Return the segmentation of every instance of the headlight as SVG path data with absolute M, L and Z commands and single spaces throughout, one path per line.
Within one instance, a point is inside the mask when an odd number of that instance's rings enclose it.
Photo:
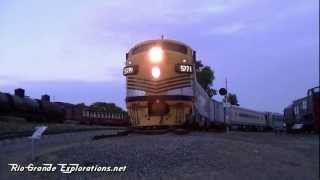
M 149 51 L 149 58 L 152 63 L 158 63 L 162 61 L 163 57 L 163 52 L 162 48 L 158 47 L 152 47 Z
M 152 77 L 156 79 L 158 79 L 160 76 L 161 72 L 159 67 L 153 67 L 151 71 Z

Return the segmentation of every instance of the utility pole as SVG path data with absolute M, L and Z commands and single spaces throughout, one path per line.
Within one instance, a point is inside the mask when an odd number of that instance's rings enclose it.
M 227 91 L 226 95 L 225 96 L 224 114 L 225 116 L 224 118 L 224 122 L 227 134 L 229 132 L 229 128 L 226 121 L 228 121 L 228 110 L 227 110 L 229 102 L 228 104 L 228 85 L 227 76 L 225 79 L 225 87 Z
M 225 96 L 225 101 L 227 104 L 228 91 L 228 82 L 226 77 L 225 79 L 225 87 L 227 91 L 226 95 Z

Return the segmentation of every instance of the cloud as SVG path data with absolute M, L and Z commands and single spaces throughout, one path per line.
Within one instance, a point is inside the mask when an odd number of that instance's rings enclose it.
M 37 81 L 50 80 L 62 80 L 99 81 L 118 81 L 121 75 L 125 52 L 136 42 L 146 38 L 150 38 L 150 34 L 160 35 L 161 29 L 164 28 L 163 24 L 190 24 L 201 19 L 209 13 L 220 13 L 225 10 L 226 6 L 220 0 L 216 6 L 206 6 L 208 3 L 199 6 L 196 2 L 189 5 L 194 7 L 182 7 L 183 1 L 138 1 L 140 2 L 123 1 L 110 1 L 106 2 L 96 1 L 89 3 L 84 2 L 75 4 L 71 3 L 66 4 L 61 1 L 57 1 L 54 3 L 40 3 L 32 2 L 26 3 L 18 3 L 14 1 L 11 3 L 7 3 L 6 10 L 1 13 L 2 17 L 0 21 L 1 28 L 0 33 L 1 42 L 0 43 L 0 63 L 2 70 L 0 75 L 4 75 L 14 77 L 19 80 L 33 80 Z M 140 28 L 150 28 L 150 32 Z M 6 81 L 2 80 L 2 83 L 8 83 L 11 81 Z
M 16 85 L 17 84 L 17 80 L 16 79 L 12 77 L 6 76 L 2 75 L 4 76 L 0 76 L 0 86 L 12 85 Z
M 61 1 L 47 2 L 27 1 L 29 2 L 7 1 L 4 11 L 0 11 L 0 64 L 1 68 L 0 75 L 12 76 L 19 80 L 60 80 L 101 81 L 115 82 L 122 78 L 121 73 L 126 51 L 138 41 L 145 39 L 156 38 L 163 34 L 181 34 L 187 32 L 190 39 L 198 37 L 198 32 L 202 31 L 205 36 L 220 35 L 230 35 L 255 30 L 259 27 L 266 29 L 274 27 L 270 14 L 280 11 L 278 9 L 263 11 L 267 1 L 240 0 L 217 0 L 191 1 L 187 3 L 181 0 L 169 1 L 158 0 L 154 1 L 143 0 L 137 1 L 120 0 L 118 1 L 101 1 L 67 2 Z M 292 2 L 293 10 L 287 9 L 288 13 L 301 13 Z M 303 13 L 310 8 L 310 3 L 303 8 Z M 279 5 L 283 6 L 287 7 L 287 2 Z M 278 17 L 290 17 L 284 15 Z
M 92 84 L 118 85 L 123 91 L 125 82 L 121 73 L 126 53 L 135 43 L 146 39 L 159 38 L 162 33 L 167 37 L 183 41 L 195 48 L 198 52 L 199 56 L 205 63 L 214 67 L 217 76 L 216 87 L 224 86 L 224 77 L 230 78 L 230 88 L 237 92 L 244 105 L 250 105 L 264 104 L 263 100 L 252 100 L 247 94 L 248 77 L 252 78 L 251 84 L 260 84 L 262 88 L 271 88 L 261 79 L 266 79 L 266 67 L 275 72 L 267 75 L 283 77 L 286 81 L 279 82 L 279 78 L 270 78 L 270 84 L 278 84 L 274 88 L 274 92 L 283 87 L 293 87 L 294 91 L 289 91 L 288 96 L 298 92 L 305 92 L 301 89 L 313 85 L 315 72 L 303 71 L 301 64 L 309 64 L 302 66 L 311 69 L 318 66 L 317 62 L 319 51 L 319 22 L 319 1 L 315 0 L 304 1 L 234 0 L 210 0 L 194 1 L 172 0 L 147 0 L 131 1 L 127 0 L 109 1 L 96 0 L 88 1 L 43 1 L 31 0 L 27 1 L 9 0 L 0 1 L 0 77 L 0 84 L 1 88 L 17 82 L 21 88 L 28 85 L 35 90 L 40 88 L 42 84 L 50 84 L 49 90 L 54 94 L 56 89 L 62 86 L 61 91 L 66 93 L 65 97 L 72 96 L 80 81 L 86 87 L 80 99 L 95 97 L 96 93 L 88 93 L 90 90 L 102 88 Z M 299 78 L 299 84 L 292 80 L 292 73 L 283 73 L 290 66 L 291 71 L 301 72 L 295 79 Z M 269 100 L 272 94 L 264 94 L 266 97 L 254 93 L 249 96 L 258 96 Z M 67 82 L 69 91 L 62 85 L 54 82 Z M 275 103 L 270 101 L 270 107 L 274 107 Z M 107 96 L 106 91 L 102 89 L 101 93 Z M 248 64 L 253 69 L 248 72 Z M 300 52 L 292 57 L 292 53 Z M 80 98 L 75 96 L 69 100 Z M 112 97 L 116 98 L 110 91 Z
M 12 85 L 16 85 L 19 83 L 17 82 L 12 80 L 8 80 L 0 79 L 0 86 Z
M 233 23 L 233 24 L 221 26 L 217 26 L 216 28 L 212 28 L 211 30 L 205 32 L 205 34 L 210 35 L 225 35 L 237 33 L 243 30 L 247 27 L 244 23 Z

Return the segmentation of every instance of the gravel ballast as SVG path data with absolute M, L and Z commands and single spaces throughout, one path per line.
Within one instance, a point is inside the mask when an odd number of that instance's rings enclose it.
M 280 136 L 272 133 L 250 132 L 237 132 L 233 131 L 229 133 L 197 132 L 181 135 L 170 133 L 159 135 L 129 134 L 128 136 L 105 138 L 92 141 L 92 137 L 100 134 L 113 133 L 118 131 L 107 131 L 105 132 L 97 132 L 75 133 L 67 139 L 65 135 L 48 136 L 41 141 L 43 149 L 39 149 L 35 164 L 50 163 L 77 163 L 88 166 L 94 165 L 107 166 L 126 166 L 126 172 L 77 172 L 70 174 L 64 174 L 59 171 L 46 173 L 10 172 L 7 164 L 17 160 L 24 165 L 31 163 L 29 152 L 19 153 L 22 149 L 27 149 L 29 142 L 25 142 L 5 144 L 5 148 L 0 149 L 1 155 L 7 153 L 6 157 L 1 159 L 0 180 L 2 175 L 11 179 L 29 178 L 34 179 L 219 179 L 223 180 L 244 179 L 257 179 L 261 180 L 278 179 L 299 180 L 306 179 L 311 180 L 319 178 L 319 138 L 315 135 L 290 135 L 284 134 Z

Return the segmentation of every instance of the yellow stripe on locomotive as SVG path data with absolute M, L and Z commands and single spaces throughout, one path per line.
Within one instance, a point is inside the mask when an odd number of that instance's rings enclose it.
M 123 73 L 126 77 L 126 88 L 127 86 L 126 103 L 130 119 L 131 127 L 146 127 L 169 126 L 180 126 L 185 124 L 187 120 L 192 118 L 192 107 L 193 92 L 192 85 L 194 66 L 194 51 L 188 46 L 180 42 L 169 40 L 152 40 L 148 41 L 145 41 L 136 45 L 127 53 L 126 60 L 126 65 L 123 70 Z

